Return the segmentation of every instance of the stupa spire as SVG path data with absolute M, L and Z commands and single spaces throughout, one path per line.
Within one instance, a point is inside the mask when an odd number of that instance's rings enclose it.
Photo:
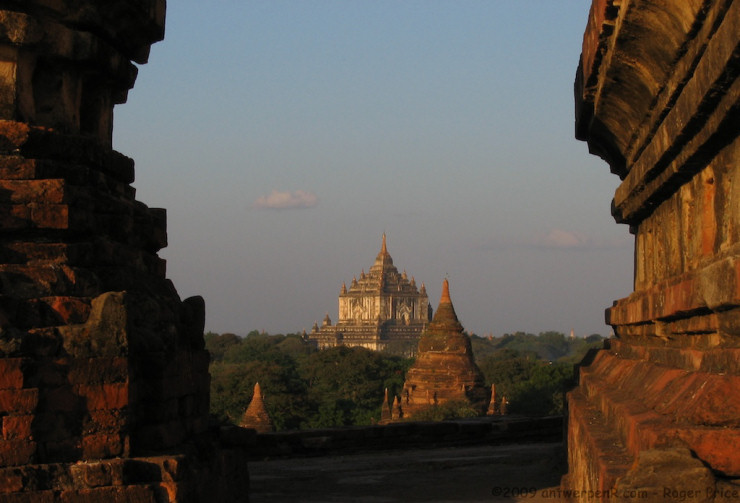
M 261 388 L 258 382 L 254 385 L 253 397 L 243 416 L 240 426 L 254 429 L 261 433 L 273 431 L 273 426 L 264 404 Z
M 393 260 L 388 252 L 387 247 L 386 234 L 383 232 L 382 239 L 381 249 L 376 258 L 374 266 L 371 269 L 371 273 L 374 269 L 383 272 L 387 268 L 393 269 L 391 271 L 398 273 L 393 265 Z
M 419 341 L 417 359 L 407 373 L 403 391 L 409 395 L 409 401 L 403 413 L 409 417 L 431 406 L 440 405 L 449 401 L 460 400 L 466 401 L 483 414 L 490 400 L 489 392 L 484 385 L 482 373 L 475 363 L 470 339 L 464 332 L 463 327 L 458 320 L 451 300 L 448 279 L 443 279 L 442 292 L 439 305 L 432 321 L 426 327 Z
M 440 305 L 441 303 L 445 303 L 452 304 L 449 291 L 449 282 L 446 278 L 443 280 L 442 287 L 442 292 L 440 300 Z
M 452 302 L 449 290 L 449 281 L 445 278 L 442 284 L 442 291 L 439 304 L 431 323 L 446 327 L 447 330 L 453 330 L 462 333 L 463 328 L 458 319 Z

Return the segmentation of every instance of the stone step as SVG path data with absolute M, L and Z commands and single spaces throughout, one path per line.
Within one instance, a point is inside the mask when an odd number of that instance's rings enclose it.
M 616 485 L 617 479 L 625 474 L 634 462 L 634 457 L 627 449 L 621 437 L 601 411 L 599 405 L 591 402 L 579 387 L 578 388 L 568 393 L 569 422 L 568 427 L 568 455 L 569 473 L 563 480 L 563 488 L 578 491 L 597 491 L 608 492 Z

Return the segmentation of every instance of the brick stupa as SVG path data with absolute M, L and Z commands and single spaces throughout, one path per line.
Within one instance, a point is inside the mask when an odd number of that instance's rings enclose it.
M 260 386 L 257 381 L 254 387 L 253 397 L 242 418 L 240 426 L 254 429 L 260 433 L 265 433 L 274 431 L 273 425 L 265 406 Z
M 465 401 L 484 412 L 489 398 L 489 392 L 484 385 L 482 373 L 474 362 L 471 343 L 456 315 L 449 293 L 449 282 L 444 279 L 440 303 L 432 321 L 427 327 L 420 338 L 417 359 L 407 374 L 402 393 L 401 402 L 404 417 L 408 418 L 425 409 L 451 401 Z

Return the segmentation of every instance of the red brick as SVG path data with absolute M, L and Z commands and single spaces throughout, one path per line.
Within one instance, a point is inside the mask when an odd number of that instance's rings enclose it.
M 29 136 L 31 129 L 29 125 L 19 122 L 4 120 L 0 120 L 0 150 L 9 151 L 13 151 L 17 149 L 28 141 Z
M 4 192 L 8 194 L 9 202 L 25 204 L 33 203 L 52 204 L 58 204 L 63 202 L 65 198 L 65 181 L 58 179 L 43 179 L 39 180 L 0 180 L 0 193 Z
M 0 440 L 0 466 L 11 466 L 27 464 L 33 462 L 33 458 L 36 451 L 36 443 L 28 440 Z
M 705 256 L 713 256 L 715 249 L 717 230 L 717 219 L 715 213 L 715 195 L 716 185 L 713 177 L 710 173 L 702 176 L 704 182 L 703 187 L 704 191 L 701 212 L 701 254 Z
M 31 216 L 33 227 L 47 229 L 69 229 L 71 221 L 70 216 L 70 207 L 66 204 L 43 204 L 32 209 Z
M 103 357 L 99 358 L 79 359 L 72 361 L 68 377 L 70 384 L 122 383 L 126 381 L 128 377 L 128 359 L 123 357 Z
M 83 489 L 71 491 L 63 491 L 60 495 L 60 499 L 61 503 L 157 503 L 153 489 L 145 486 L 128 486 L 126 487 L 106 487 L 90 489 Z
M 87 385 L 78 385 L 75 387 L 78 394 L 87 400 L 87 408 L 90 410 L 107 409 L 120 409 L 127 406 L 129 403 L 128 397 L 129 387 L 128 383 L 103 383 L 105 384 Z
M 38 389 L 30 388 L 32 389 L 0 390 L 0 412 L 8 414 L 26 414 L 34 411 L 38 403 Z
M 89 415 L 83 426 L 83 434 L 107 433 L 118 432 L 125 428 L 127 423 L 127 417 L 126 410 L 118 409 L 99 409 L 87 411 Z
M 4 358 L 0 360 L 0 389 L 21 389 L 24 383 L 23 366 L 25 359 L 19 358 Z
M 30 439 L 32 435 L 32 430 L 31 426 L 35 416 L 31 415 L 21 415 L 17 416 L 2 416 L 2 438 L 6 440 L 26 439 Z
M 122 485 L 123 476 L 122 469 L 123 464 L 119 458 L 112 460 L 106 460 L 99 462 L 91 462 L 87 461 L 74 464 L 70 468 L 70 472 L 75 482 L 75 487 L 95 488 L 96 487 Z
M 0 204 L 0 224 L 4 230 L 19 229 L 26 229 L 31 227 L 30 223 L 31 215 L 31 208 L 25 205 Z
M 87 319 L 90 313 L 90 303 L 88 299 L 83 299 L 75 297 L 64 297 L 58 296 L 54 297 L 41 299 L 41 301 L 46 302 L 57 316 L 60 324 L 77 324 L 84 323 Z
M 7 180 L 20 180 L 37 178 L 37 160 L 33 159 L 27 159 L 20 157 L 3 157 L 0 161 L 0 178 Z
M 6 494 L 23 490 L 24 488 L 24 479 L 23 474 L 18 468 L 2 468 L 0 471 L 0 494 Z
M 2 503 L 56 503 L 55 495 L 53 491 L 35 491 L 30 493 L 23 492 L 23 493 L 8 494 L 3 496 Z
M 119 434 L 95 434 L 82 437 L 83 459 L 104 459 L 124 455 L 124 442 Z

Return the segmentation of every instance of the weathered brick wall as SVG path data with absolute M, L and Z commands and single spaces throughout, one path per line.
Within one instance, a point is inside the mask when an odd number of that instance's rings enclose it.
M 115 104 L 124 102 L 137 74 L 132 61 L 146 63 L 150 44 L 163 37 L 165 0 L 108 0 L 36 1 L 4 2 L 0 14 L 0 346 L 0 499 L 23 501 L 94 501 L 107 497 L 180 502 L 219 480 L 228 454 L 210 441 L 192 442 L 208 432 L 209 385 L 208 356 L 203 343 L 204 304 L 201 298 L 181 300 L 165 275 L 165 263 L 156 254 L 166 243 L 165 210 L 151 209 L 134 199 L 134 161 L 112 150 L 112 111 Z M 245 468 L 243 461 L 231 461 L 234 467 Z M 244 481 L 222 487 L 246 487 Z
M 616 221 L 628 224 L 635 237 L 634 292 L 606 311 L 607 322 L 614 327 L 615 337 L 590 365 L 582 367 L 579 387 L 569 395 L 569 473 L 563 485 L 574 489 L 682 488 L 698 490 L 705 496 L 740 476 L 740 301 L 740 113 L 740 3 L 736 0 L 633 0 L 625 2 L 594 0 L 576 81 L 576 135 L 589 143 L 590 150 L 604 158 L 621 180 L 611 207 Z

